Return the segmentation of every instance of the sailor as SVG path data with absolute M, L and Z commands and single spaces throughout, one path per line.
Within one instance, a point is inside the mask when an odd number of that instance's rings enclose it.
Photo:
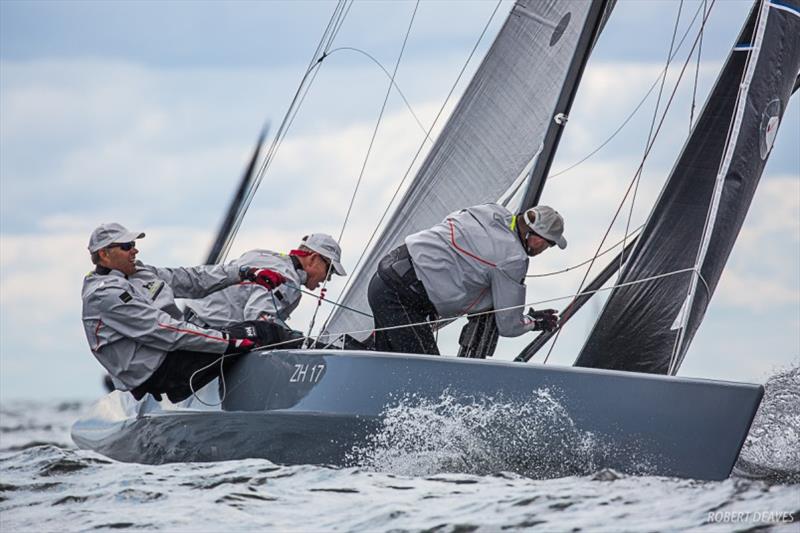
M 82 292 L 83 307 L 82 316 L 86 336 L 93 354 L 110 374 L 115 388 L 131 392 L 138 399 L 151 392 L 158 400 L 164 392 L 174 403 L 192 395 L 189 381 L 193 373 L 192 387 L 197 390 L 220 375 L 220 356 L 246 352 L 262 342 L 265 335 L 255 323 L 242 323 L 226 329 L 198 327 L 183 320 L 182 313 L 175 303 L 175 298 L 196 298 L 245 281 L 270 289 L 280 286 L 284 279 L 281 274 L 265 268 L 214 265 L 185 268 L 162 268 L 145 265 L 136 260 L 137 250 L 135 241 L 145 237 L 144 233 L 130 231 L 118 223 L 101 224 L 91 234 L 88 247 L 95 269 L 85 277 Z
M 248 265 L 269 269 L 282 275 L 285 281 L 278 289 L 270 290 L 257 284 L 242 283 L 214 293 L 202 299 L 187 302 L 187 319 L 196 324 L 207 327 L 223 327 L 242 321 L 263 321 L 288 330 L 288 335 L 294 337 L 303 336 L 293 331 L 285 323 L 301 300 L 303 286 L 309 290 L 316 290 L 322 282 L 330 279 L 333 274 L 344 276 L 346 272 L 341 263 L 341 247 L 332 236 L 322 233 L 315 233 L 303 237 L 298 247 L 287 254 L 261 249 L 246 252 L 230 264 L 236 267 Z
M 549 206 L 538 206 L 516 215 L 498 204 L 483 204 L 452 213 L 440 224 L 406 237 L 404 244 L 388 253 L 381 261 L 369 285 L 368 298 L 375 322 L 375 349 L 380 351 L 433 354 L 439 354 L 430 322 L 439 318 L 450 318 L 492 310 L 499 335 L 513 337 L 534 330 L 553 330 L 558 325 L 556 311 L 551 309 L 524 313 L 525 281 L 529 259 L 554 246 L 564 249 L 567 243 L 563 235 L 564 221 L 560 214 Z

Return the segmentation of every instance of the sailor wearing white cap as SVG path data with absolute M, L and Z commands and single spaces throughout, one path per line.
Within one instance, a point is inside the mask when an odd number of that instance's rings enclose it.
M 263 249 L 250 250 L 231 263 L 235 266 L 251 265 L 268 269 L 280 273 L 285 279 L 285 283 L 275 290 L 269 291 L 257 285 L 249 284 L 240 284 L 212 294 L 202 299 L 187 302 L 187 318 L 200 326 L 223 327 L 236 322 L 255 320 L 267 321 L 288 329 L 285 322 L 299 304 L 302 295 L 301 286 L 313 291 L 325 280 L 335 274 L 345 276 L 346 272 L 341 263 L 341 248 L 332 236 L 322 233 L 315 233 L 303 237 L 298 248 L 286 254 Z
M 540 205 L 516 216 L 498 204 L 483 204 L 452 213 L 442 223 L 407 237 L 404 244 L 384 257 L 370 283 L 368 297 L 376 327 L 375 348 L 379 351 L 438 354 L 432 327 L 424 323 L 436 317 L 450 318 L 493 310 L 499 335 L 513 337 L 534 330 L 551 330 L 556 327 L 558 318 L 554 310 L 524 312 L 525 294 L 525 278 L 530 257 L 535 256 L 552 246 L 566 247 L 563 218 L 552 208 Z M 389 329 L 393 326 L 420 323 L 420 326 Z
M 219 365 L 210 365 L 223 354 L 243 353 L 261 342 L 266 333 L 248 324 L 240 324 L 225 331 L 199 327 L 183 320 L 182 314 L 175 303 L 175 298 L 198 298 L 245 280 L 273 288 L 283 282 L 280 274 L 264 269 L 217 265 L 182 268 L 162 268 L 145 265 L 135 259 L 138 253 L 135 240 L 146 237 L 143 232 L 132 232 L 116 222 L 97 227 L 90 236 L 88 248 L 96 268 L 84 278 L 82 293 L 83 305 L 82 316 L 86 336 L 93 354 L 111 375 L 114 386 L 121 390 L 130 390 L 137 399 L 149 392 L 155 395 L 166 393 L 173 402 L 190 396 L 189 377 L 197 370 L 209 364 L 210 371 L 198 373 L 193 384 L 196 390 L 214 379 L 219 372 Z

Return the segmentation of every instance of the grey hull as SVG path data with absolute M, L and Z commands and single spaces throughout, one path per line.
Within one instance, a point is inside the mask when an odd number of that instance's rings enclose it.
M 581 368 L 546 366 L 481 360 L 343 351 L 277 351 L 251 353 L 241 358 L 226 375 L 227 392 L 220 407 L 206 407 L 194 400 L 177 405 L 146 400 L 136 403 L 128 393 L 115 392 L 100 400 L 88 415 L 74 424 L 71 437 L 80 446 L 126 462 L 154 463 L 264 458 L 280 464 L 322 464 L 340 466 L 352 465 L 354 449 L 369 446 L 381 430 L 387 411 L 399 405 L 440 401 L 443 396 L 460 404 L 491 404 L 526 405 L 544 391 L 554 399 L 572 429 L 590 437 L 601 453 L 594 454 L 592 465 L 626 472 L 716 480 L 726 478 L 731 472 L 763 394 L 762 386 L 745 384 Z M 564 425 L 537 428 L 537 445 L 527 450 L 520 444 L 522 454 L 547 456 L 551 449 L 565 449 Z M 522 416 L 519 425 L 529 422 Z

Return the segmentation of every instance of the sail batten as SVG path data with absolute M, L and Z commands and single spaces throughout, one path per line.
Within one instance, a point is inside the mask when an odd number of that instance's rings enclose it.
M 701 322 L 748 210 L 771 149 L 776 132 L 800 69 L 800 18 L 789 12 L 800 7 L 799 0 L 781 2 L 789 10 L 777 10 L 773 1 L 756 2 L 693 130 L 642 232 L 639 242 L 623 272 L 620 284 L 687 269 L 686 273 L 661 278 L 651 283 L 625 286 L 612 292 L 576 363 L 580 366 L 668 374 L 676 373 Z

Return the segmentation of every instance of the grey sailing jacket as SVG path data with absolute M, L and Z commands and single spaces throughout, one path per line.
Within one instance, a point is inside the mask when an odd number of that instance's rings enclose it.
M 409 236 L 405 239 L 417 277 L 421 280 L 431 300 L 441 317 L 446 318 L 493 309 L 497 310 L 494 316 L 500 335 L 510 337 L 518 336 L 533 329 L 535 323 L 524 314 L 525 292 L 524 278 L 527 271 L 529 259 L 513 225 L 513 214 L 498 204 L 483 204 L 452 213 L 442 223 Z
M 137 271 L 129 277 L 114 269 L 105 275 L 92 271 L 85 277 L 82 292 L 83 307 L 82 315 L 85 334 L 94 355 L 111 375 L 116 387 L 121 390 L 130 390 L 144 382 L 160 365 L 168 351 L 181 349 L 223 354 L 228 344 L 220 331 L 198 327 L 182 320 L 174 298 L 197 298 L 239 282 L 238 268 L 229 266 L 201 266 L 190 268 L 158 268 L 137 263 Z
M 279 324 L 285 322 L 298 305 L 302 294 L 299 289 L 308 277 L 304 271 L 295 269 L 293 262 L 287 254 L 260 249 L 248 251 L 229 264 L 238 269 L 240 266 L 267 268 L 281 273 L 288 281 L 272 291 L 254 283 L 242 283 L 214 293 L 202 299 L 187 302 L 187 307 L 196 313 L 193 319 L 197 324 L 213 327 L 221 327 L 247 320 L 278 320 Z

